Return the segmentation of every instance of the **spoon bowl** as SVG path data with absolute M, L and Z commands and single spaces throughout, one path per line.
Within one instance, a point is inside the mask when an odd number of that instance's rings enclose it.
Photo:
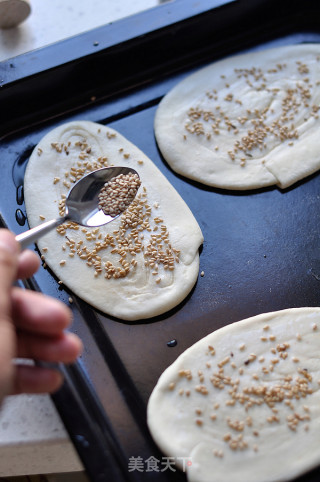
M 20 243 L 22 249 L 37 241 L 41 237 L 49 232 L 54 228 L 67 221 L 71 221 L 83 226 L 90 227 L 96 227 L 104 225 L 112 221 L 121 215 L 123 211 L 116 216 L 112 216 L 104 213 L 99 207 L 99 195 L 101 190 L 106 183 L 119 175 L 138 174 L 134 169 L 120 166 L 99 169 L 88 174 L 75 183 L 69 192 L 66 198 L 66 207 L 64 216 L 43 223 L 23 233 L 16 236 L 16 240 Z M 132 201 L 132 200 L 126 206 L 125 210 Z

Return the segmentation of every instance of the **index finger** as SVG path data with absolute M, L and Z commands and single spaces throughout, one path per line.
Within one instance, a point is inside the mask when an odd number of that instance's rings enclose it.
M 27 332 L 47 336 L 59 335 L 71 324 L 72 318 L 72 314 L 70 309 L 65 304 L 60 301 L 40 293 L 13 287 L 11 291 L 12 309 L 12 318 L 17 329 Z
M 19 259 L 18 269 L 17 276 L 18 279 L 23 279 L 28 278 L 34 274 L 38 269 L 40 265 L 40 257 L 34 252 L 28 249 L 21 252 Z
M 10 317 L 11 307 L 11 302 L 10 291 L 15 280 L 18 268 L 18 256 L 20 249 L 19 245 L 16 241 L 14 235 L 6 229 L 0 229 L 0 321 L 4 318 Z

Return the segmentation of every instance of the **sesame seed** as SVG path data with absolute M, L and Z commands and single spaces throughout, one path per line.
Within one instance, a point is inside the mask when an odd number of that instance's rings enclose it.
M 137 174 L 131 174 L 125 175 L 121 174 L 113 178 L 104 185 L 99 194 L 99 208 L 107 215 L 114 217 L 122 213 L 129 205 L 133 200 L 141 183 Z
M 198 385 L 195 387 L 195 391 L 203 395 L 208 395 L 209 392 L 205 385 Z
M 209 351 L 212 356 L 215 355 L 215 351 L 214 346 L 213 348 L 210 344 L 208 347 L 208 349 Z
M 221 449 L 219 450 L 213 450 L 214 457 L 215 456 L 219 458 L 223 458 L 224 455 L 222 450 Z
M 69 230 L 78 230 L 85 235 L 88 246 L 84 246 L 81 239 L 77 245 L 64 241 L 61 247 L 69 259 L 77 257 L 86 263 L 89 268 L 93 269 L 92 277 L 97 278 L 102 274 L 104 279 L 109 280 L 122 278 L 126 276 L 132 271 L 144 266 L 152 268 L 152 272 L 158 272 L 158 276 L 154 275 L 155 283 L 161 283 L 160 270 L 171 272 L 175 270 L 176 266 L 180 261 L 180 252 L 170 245 L 170 234 L 161 215 L 153 218 L 153 208 L 159 209 L 160 203 L 154 203 L 153 207 L 149 206 L 147 200 L 147 188 L 143 186 L 142 192 L 138 194 L 121 216 L 119 227 L 116 234 L 109 234 L 105 237 L 97 231 L 85 228 L 79 230 L 79 226 L 74 223 L 68 222 L 64 223 L 55 230 L 64 238 Z M 72 180 L 78 180 L 88 172 L 108 165 L 107 159 L 104 155 L 96 159 L 91 158 L 92 149 L 84 139 L 74 143 L 81 151 L 81 155 L 76 164 L 63 174 L 65 179 Z M 64 216 L 66 195 L 61 193 L 61 198 L 58 202 L 60 215 Z M 111 262 L 103 263 L 97 259 L 99 251 L 105 256 L 110 257 Z M 51 147 L 57 151 L 66 151 L 66 145 L 55 144 Z M 154 232 L 155 237 L 149 242 L 149 232 Z M 144 260 L 133 259 L 141 252 Z M 110 139 L 114 137 L 112 133 L 108 134 Z

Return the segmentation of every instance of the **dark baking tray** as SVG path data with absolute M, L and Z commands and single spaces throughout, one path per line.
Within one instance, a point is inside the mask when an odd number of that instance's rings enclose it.
M 146 424 L 146 403 L 161 372 L 193 343 L 219 327 L 256 314 L 285 308 L 319 305 L 320 257 L 320 189 L 318 173 L 285 190 L 270 188 L 245 192 L 222 191 L 192 182 L 174 173 L 162 158 L 154 139 L 153 120 L 158 103 L 170 88 L 186 75 L 205 64 L 230 54 L 295 43 L 320 41 L 320 6 L 318 1 L 237 0 L 228 2 L 177 0 L 142 13 L 33 52 L 0 63 L 0 161 L 1 165 L 0 204 L 2 224 L 18 234 L 27 228 L 23 198 L 23 175 L 28 158 L 35 145 L 50 130 L 63 122 L 80 119 L 111 125 L 146 153 L 166 176 L 196 216 L 205 238 L 200 257 L 200 269 L 204 273 L 186 300 L 173 310 L 159 317 L 135 323 L 128 323 L 103 315 L 59 285 L 53 273 L 42 267 L 34 277 L 23 284 L 28 289 L 38 290 L 69 303 L 70 295 L 75 300 L 70 306 L 74 315 L 72 330 L 82 338 L 85 348 L 80 360 L 70 367 L 60 367 L 65 375 L 64 387 L 52 397 L 92 481 L 185 481 L 183 472 L 163 471 L 129 470 L 130 457 L 140 457 L 144 461 L 152 456 L 162 461 L 162 456 L 151 439 Z M 312 482 L 320 479 L 320 470 L 315 470 L 299 479 Z

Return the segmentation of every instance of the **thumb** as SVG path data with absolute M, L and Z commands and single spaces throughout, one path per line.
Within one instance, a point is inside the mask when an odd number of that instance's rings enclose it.
M 18 257 L 20 250 L 19 246 L 15 239 L 14 235 L 8 229 L 0 229 L 0 320 L 4 317 L 10 316 L 10 310 L 11 299 L 10 294 L 14 280 L 15 282 L 18 266 Z

